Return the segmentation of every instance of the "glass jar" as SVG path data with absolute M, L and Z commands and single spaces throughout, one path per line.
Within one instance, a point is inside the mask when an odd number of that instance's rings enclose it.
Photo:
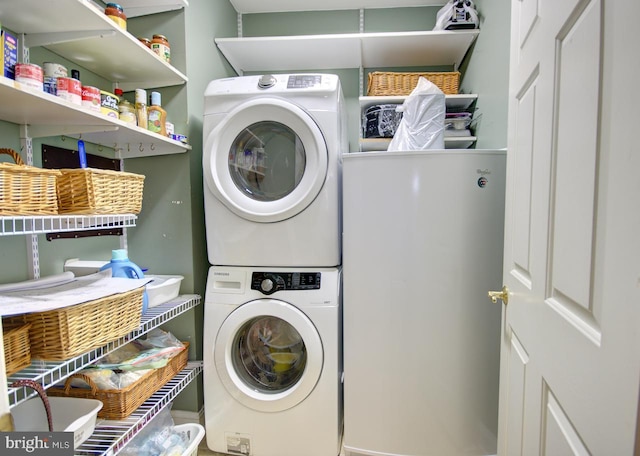
M 143 37 L 138 38 L 138 40 L 148 48 L 151 48 L 151 40 L 147 38 Z
M 127 18 L 123 10 L 122 6 L 116 3 L 107 3 L 105 10 L 105 14 L 112 20 L 121 28 L 126 31 L 127 25 L 126 27 Z
M 131 125 L 136 126 L 137 124 L 137 119 L 136 115 L 135 108 L 131 103 L 126 100 L 122 100 L 118 105 L 119 113 L 119 119 Z
M 170 64 L 170 45 L 166 37 L 162 35 L 153 35 L 151 42 L 151 48 L 160 58 Z

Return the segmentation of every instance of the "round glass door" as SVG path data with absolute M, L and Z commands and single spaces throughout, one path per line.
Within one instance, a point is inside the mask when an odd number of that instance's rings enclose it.
M 316 197 L 322 188 L 327 175 L 328 155 L 326 144 L 319 128 L 309 114 L 294 104 L 275 98 L 258 98 L 242 104 L 226 115 L 220 123 L 211 131 L 206 139 L 203 154 L 203 169 L 205 181 L 210 191 L 231 211 L 244 218 L 258 222 L 273 222 L 285 220 L 303 211 Z
M 266 299 L 245 303 L 229 315 L 222 325 L 217 336 L 214 351 L 214 357 L 217 371 L 226 389 L 240 402 L 253 409 L 263 411 L 282 411 L 294 406 L 306 398 L 316 385 L 322 370 L 323 356 L 321 340 L 314 326 L 308 318 L 296 308 L 282 301 Z
M 304 372 L 307 356 L 305 343 L 297 330 L 285 320 L 272 316 L 260 316 L 250 320 L 241 327 L 235 337 L 231 353 L 235 370 L 243 381 L 257 390 L 267 394 L 286 391 L 298 382 Z
M 278 122 L 270 121 L 251 124 L 239 133 L 230 148 L 228 164 L 231 177 L 236 187 L 248 197 L 258 201 L 266 202 L 277 201 L 287 196 L 299 185 L 305 171 L 306 155 L 304 147 L 298 135 L 289 127 Z

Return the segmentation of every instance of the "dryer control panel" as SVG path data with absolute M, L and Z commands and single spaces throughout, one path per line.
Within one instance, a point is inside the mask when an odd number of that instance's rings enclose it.
M 251 289 L 260 291 L 265 294 L 269 295 L 277 291 L 288 290 L 309 290 L 320 289 L 321 285 L 321 272 L 252 272 Z

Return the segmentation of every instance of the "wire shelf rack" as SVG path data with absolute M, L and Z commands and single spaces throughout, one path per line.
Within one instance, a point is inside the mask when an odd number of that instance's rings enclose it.
M 8 377 L 7 381 L 9 385 L 17 380 L 28 379 L 38 382 L 46 389 L 58 383 L 123 345 L 143 335 L 196 306 L 201 302 L 201 297 L 197 295 L 182 295 L 163 304 L 149 308 L 142 318 L 139 328 L 120 338 L 106 345 L 65 361 L 51 361 L 33 360 L 30 366 Z M 9 403 L 11 407 L 36 395 L 32 389 L 23 387 L 16 388 L 8 387 Z
M 110 456 L 118 454 L 135 435 L 155 416 L 161 411 L 190 383 L 202 372 L 202 361 L 188 362 L 186 369 L 184 369 L 154 394 L 129 416 L 125 419 L 116 421 L 108 420 L 98 420 L 94 431 L 91 437 L 75 450 L 75 455 L 103 455 Z
M 67 232 L 83 230 L 94 228 L 116 227 L 121 228 L 134 227 L 138 216 L 131 214 L 123 214 L 121 215 L 72 215 L 50 216 L 0 216 L 0 236 L 34 234 L 42 234 L 56 232 Z

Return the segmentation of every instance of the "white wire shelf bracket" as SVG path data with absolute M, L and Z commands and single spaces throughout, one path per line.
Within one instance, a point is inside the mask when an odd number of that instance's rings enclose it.
M 193 361 L 188 363 L 186 367 L 156 392 L 127 418 L 115 421 L 109 420 L 99 420 L 91 437 L 75 450 L 75 455 L 117 455 L 140 429 L 162 410 L 190 383 L 202 372 L 202 361 Z
M 8 385 L 18 380 L 27 379 L 33 380 L 41 384 L 46 389 L 65 380 L 69 376 L 79 371 L 123 345 L 143 335 L 200 304 L 202 298 L 197 295 L 181 295 L 174 299 L 160 305 L 151 308 L 143 315 L 139 328 L 120 338 L 100 347 L 65 361 L 51 361 L 33 360 L 31 365 L 7 378 Z M 8 393 L 10 408 L 23 401 L 35 396 L 35 392 L 29 388 L 22 387 L 16 388 L 8 387 Z
M 67 232 L 112 227 L 121 228 L 134 227 L 137 219 L 137 215 L 131 214 L 121 214 L 117 215 L 62 215 L 40 216 L 0 216 L 0 236 L 13 235 L 38 234 L 43 234 L 55 232 Z

